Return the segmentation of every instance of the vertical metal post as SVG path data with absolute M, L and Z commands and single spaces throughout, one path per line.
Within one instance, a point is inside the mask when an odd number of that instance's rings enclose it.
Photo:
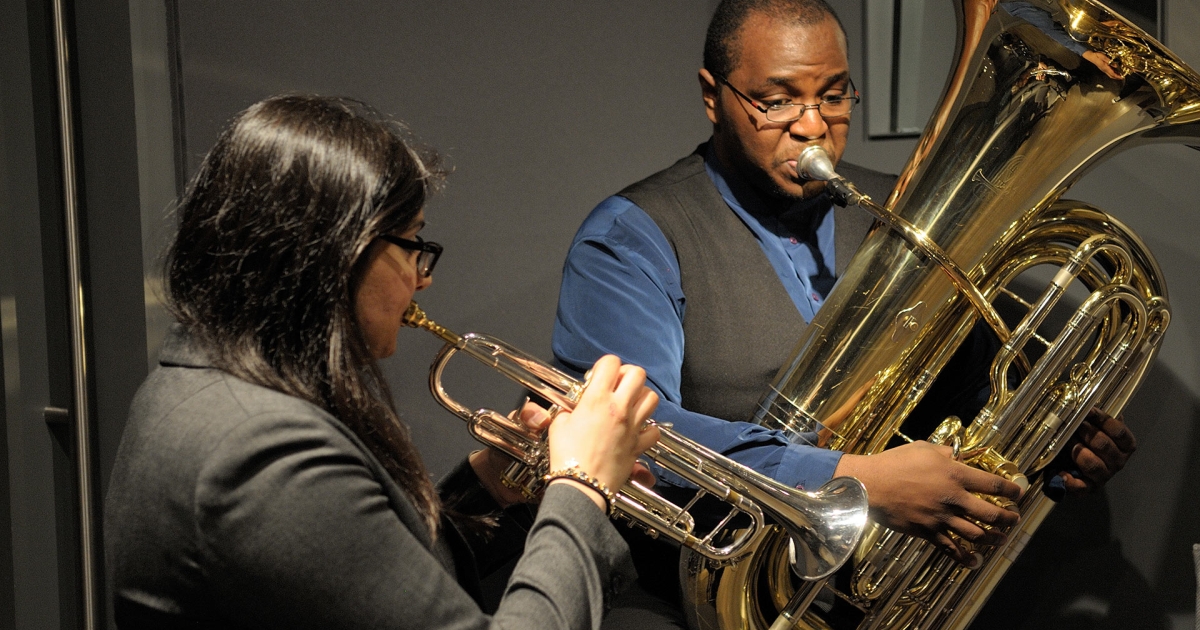
M 85 293 L 83 282 L 76 166 L 70 64 L 70 50 L 63 0 L 52 0 L 56 73 L 58 97 L 63 186 L 63 199 L 69 298 L 68 312 L 72 361 L 72 385 L 80 528 L 81 596 L 84 630 L 97 630 L 101 625 L 99 612 L 95 525 L 94 521 L 91 424 L 88 388 L 88 360 L 86 352 Z

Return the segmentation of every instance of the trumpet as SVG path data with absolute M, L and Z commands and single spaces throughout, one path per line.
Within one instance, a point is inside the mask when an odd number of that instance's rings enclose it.
M 846 477 L 833 479 L 813 492 L 788 487 L 671 430 L 668 425 L 657 424 L 661 439 L 644 454 L 663 468 L 693 484 L 699 489 L 687 504 L 680 506 L 630 478 L 616 494 L 615 516 L 655 537 L 662 536 L 723 565 L 735 564 L 777 527 L 790 537 L 793 573 L 806 580 L 825 578 L 843 565 L 854 551 L 868 522 L 867 492 L 859 480 Z M 505 473 L 504 483 L 533 498 L 539 495 L 549 460 L 545 436 L 527 428 L 519 421 L 490 409 L 471 410 L 446 394 L 441 377 L 448 360 L 462 351 L 550 402 L 550 414 L 573 410 L 588 384 L 492 336 L 470 333 L 461 336 L 431 321 L 414 301 L 401 320 L 405 325 L 427 330 L 446 342 L 432 365 L 429 378 L 431 393 L 443 407 L 466 421 L 472 437 L 503 452 L 515 460 Z M 727 504 L 728 510 L 713 527 L 697 532 L 696 517 L 689 511 L 707 494 Z

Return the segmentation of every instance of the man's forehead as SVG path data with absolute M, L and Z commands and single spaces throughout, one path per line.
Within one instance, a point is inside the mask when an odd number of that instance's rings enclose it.
M 731 75 L 754 74 L 753 81 L 764 86 L 790 84 L 798 72 L 818 72 L 820 76 L 814 78 L 822 82 L 835 82 L 848 77 L 848 64 L 845 35 L 837 21 L 831 17 L 816 23 L 804 23 L 756 13 L 748 18 L 737 33 L 736 54 L 732 56 Z
M 819 83 L 825 85 L 830 85 L 849 79 L 849 73 L 848 68 L 841 71 L 829 72 L 814 78 Z M 792 86 L 795 82 L 795 76 L 767 76 L 758 87 L 767 87 L 774 86 L 787 88 Z

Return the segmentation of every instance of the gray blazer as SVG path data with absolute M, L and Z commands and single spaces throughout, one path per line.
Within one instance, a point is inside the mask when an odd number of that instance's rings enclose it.
M 463 585 L 477 584 L 471 548 L 447 520 L 436 542 L 404 492 L 348 428 L 320 408 L 293 397 L 240 380 L 213 367 L 177 326 L 165 342 L 159 364 L 136 395 L 118 453 L 104 507 L 105 549 L 119 625 L 126 630 L 143 627 L 220 628 L 597 628 L 612 595 L 635 577 L 627 546 L 599 509 L 577 489 L 555 486 L 546 493 L 496 615 L 487 616 Z M 467 466 L 454 476 L 479 485 Z

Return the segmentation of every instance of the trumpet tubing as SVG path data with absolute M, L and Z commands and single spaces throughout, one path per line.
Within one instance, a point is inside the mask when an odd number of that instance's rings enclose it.
M 659 424 L 660 440 L 645 453 L 656 463 L 695 485 L 700 490 L 688 504 L 681 507 L 631 479 L 616 493 L 616 515 L 654 536 L 663 536 L 721 565 L 735 564 L 770 533 L 780 532 L 791 541 L 790 571 L 805 579 L 818 579 L 833 573 L 850 557 L 867 523 L 867 496 L 860 481 L 837 477 L 812 493 L 787 487 Z M 534 433 L 518 421 L 490 409 L 470 410 L 448 395 L 440 379 L 447 362 L 461 351 L 552 402 L 551 415 L 561 410 L 573 410 L 588 385 L 493 337 L 472 333 L 461 336 L 431 321 L 414 301 L 401 320 L 405 325 L 427 330 L 446 342 L 430 369 L 430 390 L 442 406 L 467 421 L 470 433 L 481 442 L 509 454 L 514 460 L 504 481 L 533 498 L 540 492 L 549 459 L 544 435 Z M 705 494 L 723 502 L 729 509 L 716 525 L 702 532 L 696 530 L 696 518 L 688 511 Z

